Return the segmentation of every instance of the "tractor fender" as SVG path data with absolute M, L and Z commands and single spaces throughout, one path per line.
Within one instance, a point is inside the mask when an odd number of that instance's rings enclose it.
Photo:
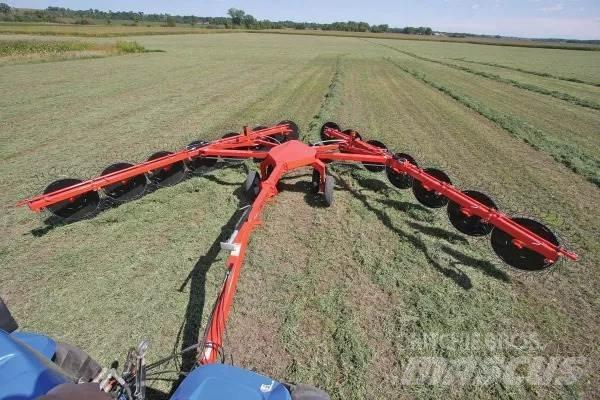
M 184 379 L 171 398 L 171 400 L 199 400 L 203 399 L 220 400 L 230 399 L 243 400 L 293 400 L 286 386 L 270 378 L 251 371 L 229 365 L 219 364 L 209 364 L 195 369 Z
M 24 400 L 33 399 L 46 393 L 51 389 L 61 384 L 72 382 L 72 378 L 63 372 L 51 360 L 47 355 L 53 355 L 55 344 L 53 340 L 41 335 L 13 332 L 12 335 L 0 329 L 0 399 L 20 399 Z

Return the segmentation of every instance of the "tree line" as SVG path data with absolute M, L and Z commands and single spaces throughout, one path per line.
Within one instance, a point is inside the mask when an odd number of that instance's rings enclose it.
M 0 3 L 0 20 L 6 21 L 29 22 L 63 22 L 67 19 L 79 24 L 92 24 L 97 22 L 110 23 L 115 20 L 128 21 L 134 25 L 141 24 L 146 22 L 161 23 L 167 26 L 173 26 L 177 24 L 202 25 L 209 27 L 260 29 L 286 29 L 361 32 L 370 32 L 379 33 L 388 32 L 425 35 L 433 35 L 431 27 L 410 27 L 398 28 L 390 27 L 386 24 L 376 25 L 371 25 L 365 22 L 358 22 L 354 21 L 325 23 L 282 21 L 259 20 L 242 10 L 234 8 L 229 9 L 227 17 L 203 17 L 192 15 L 173 15 L 162 13 L 158 14 L 154 13 L 146 14 L 142 12 L 126 11 L 104 11 L 96 9 L 76 10 L 60 7 L 48 7 L 42 10 L 20 9 L 12 8 L 5 3 Z

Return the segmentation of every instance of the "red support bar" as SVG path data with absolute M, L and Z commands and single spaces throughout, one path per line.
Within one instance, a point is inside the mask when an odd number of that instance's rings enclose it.
M 358 162 L 362 162 L 385 165 L 389 157 L 380 155 L 359 154 L 347 153 L 325 153 L 318 153 L 316 157 L 320 160 L 341 161 Z
M 204 156 L 219 157 L 264 159 L 267 153 L 263 151 L 242 150 L 241 148 L 255 147 L 268 141 L 263 139 L 268 136 L 278 134 L 287 135 L 293 131 L 285 124 L 250 132 L 229 138 L 214 141 L 205 146 L 193 149 L 186 149 L 149 161 L 144 162 L 116 172 L 84 181 L 75 185 L 46 194 L 40 195 L 33 198 L 19 201 L 16 206 L 26 205 L 32 210 L 37 212 L 59 202 L 72 199 L 91 191 L 97 191 L 107 186 L 124 181 L 143 174 L 183 161 Z
M 523 246 L 544 256 L 547 260 L 554 262 L 562 256 L 572 260 L 577 260 L 578 256 L 574 253 L 552 243 L 523 227 L 499 211 L 489 208 L 483 204 L 467 196 L 453 186 L 428 174 L 421 169 L 407 161 L 399 162 L 387 151 L 332 128 L 327 127 L 324 131 L 330 137 L 343 141 L 334 146 L 339 146 L 339 150 L 347 153 L 327 152 L 326 150 L 318 151 L 317 158 L 325 160 L 352 161 L 386 165 L 397 173 L 407 174 L 422 183 L 427 189 L 435 191 L 468 210 L 471 215 L 476 215 L 497 228 L 509 234 Z
M 277 165 L 266 180 L 262 181 L 260 185 L 261 189 L 251 208 L 246 220 L 241 225 L 230 243 L 234 249 L 227 259 L 227 276 L 224 285 L 215 305 L 213 314 L 208 325 L 204 340 L 204 346 L 199 356 L 198 363 L 203 365 L 216 362 L 223 344 L 223 337 L 227 320 L 233 303 L 233 299 L 244 260 L 250 233 L 260 222 L 260 215 L 268 200 L 277 194 L 276 184 L 287 169 L 284 165 Z
M 476 215 L 492 225 L 507 233 L 521 242 L 523 246 L 528 248 L 542 255 L 547 259 L 554 263 L 561 255 L 572 260 L 577 260 L 578 256 L 574 253 L 555 245 L 516 223 L 506 215 L 494 209 L 490 208 L 466 195 L 452 185 L 437 179 L 407 161 L 400 162 L 390 157 L 388 161 L 388 167 L 393 169 L 398 173 L 404 173 L 409 175 L 420 182 L 428 189 L 439 193 L 468 210 L 470 215 Z

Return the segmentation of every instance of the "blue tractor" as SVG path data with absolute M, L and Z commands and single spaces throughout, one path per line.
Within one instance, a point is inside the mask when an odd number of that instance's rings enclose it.
M 104 369 L 85 352 L 74 346 L 58 342 L 44 335 L 19 331 L 18 326 L 4 302 L 0 297 L 0 400 L 85 400 L 146 400 L 146 372 L 181 354 L 172 355 L 158 362 L 147 365 L 145 361 L 147 342 L 142 342 L 138 348 L 130 351 L 122 372 L 117 373 L 116 368 Z M 329 400 L 329 396 L 324 392 L 308 385 L 296 385 L 278 382 L 260 374 L 230 365 L 220 364 L 209 364 L 194 368 L 179 384 L 169 399 L 174 400 Z M 196 350 L 198 346 L 192 346 L 182 352 Z

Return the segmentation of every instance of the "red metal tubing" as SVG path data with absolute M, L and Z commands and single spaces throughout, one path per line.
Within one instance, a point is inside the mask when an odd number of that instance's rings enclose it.
M 286 135 L 292 132 L 288 125 L 279 125 L 272 127 L 248 132 L 229 138 L 217 140 L 203 147 L 190 150 L 186 149 L 149 161 L 144 162 L 116 172 L 90 179 L 69 187 L 46 194 L 40 195 L 33 198 L 19 201 L 16 206 L 26 205 L 32 210 L 37 212 L 59 202 L 72 199 L 91 191 L 97 191 L 107 186 L 130 179 L 157 169 L 164 168 L 175 163 L 203 156 L 242 158 L 252 158 L 261 159 L 265 158 L 267 153 L 263 151 L 237 150 L 238 148 L 253 147 L 268 141 L 262 138 L 275 134 L 282 134 Z
M 252 204 L 252 208 L 245 222 L 240 226 L 237 234 L 233 241 L 234 244 L 239 246 L 239 250 L 231 254 L 227 259 L 228 274 L 224 285 L 215 305 L 214 312 L 209 322 L 204 341 L 204 346 L 199 356 L 198 363 L 202 365 L 216 362 L 223 344 L 223 337 L 228 317 L 230 312 L 244 260 L 248 242 L 251 232 L 260 222 L 260 215 L 268 200 L 277 194 L 276 184 L 287 169 L 283 166 L 277 165 L 266 180 L 261 182 L 261 189 L 257 197 Z
M 469 215 L 475 215 L 513 237 L 519 244 L 540 254 L 553 263 L 562 256 L 572 260 L 578 260 L 577 254 L 555 245 L 518 224 L 509 217 L 497 210 L 492 209 L 462 193 L 452 185 L 437 179 L 407 161 L 401 162 L 395 160 L 391 154 L 380 148 L 371 145 L 344 133 L 332 128 L 325 128 L 326 135 L 345 141 L 337 145 L 340 151 L 346 151 L 347 153 L 328 152 L 324 150 L 317 153 L 317 158 L 324 160 L 351 161 L 378 164 L 385 164 L 388 168 L 392 168 L 395 172 L 407 174 L 422 183 L 425 188 L 439 193 L 468 211 Z M 368 152 L 372 155 L 364 155 Z
M 552 262 L 556 261 L 561 255 L 572 260 L 577 260 L 578 256 L 574 253 L 555 245 L 516 223 L 509 217 L 495 209 L 490 208 L 466 195 L 450 184 L 439 180 L 423 171 L 423 170 L 406 161 L 400 162 L 390 157 L 388 163 L 388 167 L 392 168 L 398 173 L 406 173 L 423 184 L 427 189 L 432 190 L 443 195 L 451 201 L 457 203 L 463 208 L 467 209 L 470 215 L 475 215 L 498 228 L 507 233 L 520 242 L 524 246 L 542 255 Z
M 356 153 L 317 153 L 317 159 L 321 160 L 342 161 L 358 162 L 362 162 L 385 165 L 387 161 L 390 157 L 381 155 L 362 154 Z

